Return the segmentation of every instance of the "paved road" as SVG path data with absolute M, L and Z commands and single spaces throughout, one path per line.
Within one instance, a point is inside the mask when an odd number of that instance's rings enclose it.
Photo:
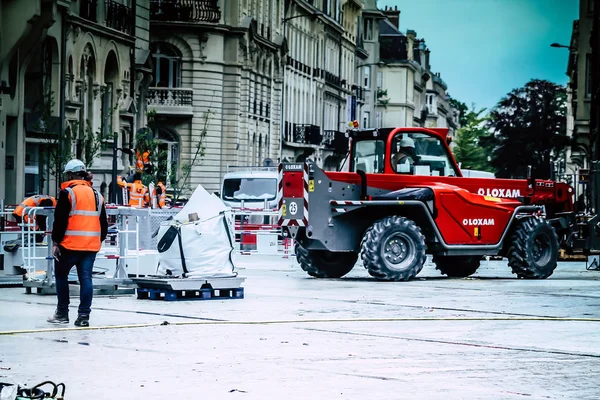
M 358 265 L 347 277 L 337 280 L 313 280 L 287 260 L 246 255 L 240 262 L 240 275 L 247 277 L 245 300 L 166 302 L 152 302 L 131 297 L 95 298 L 91 323 L 96 326 L 111 326 L 169 321 L 170 325 L 117 329 L 44 332 L 0 336 L 0 381 L 11 380 L 33 384 L 48 379 L 67 383 L 67 399 L 246 399 L 600 399 L 600 321 L 534 321 L 534 317 L 600 318 L 600 272 L 586 272 L 584 263 L 563 263 L 552 277 L 543 281 L 514 280 L 505 262 L 485 262 L 473 279 L 449 279 L 441 277 L 431 265 L 427 265 L 417 280 L 405 283 L 376 282 Z M 23 294 L 23 289 L 0 289 L 0 331 L 49 328 L 44 319 L 54 311 L 54 297 Z M 255 324 L 222 324 L 221 321 L 255 321 Z M 325 322 L 292 322 L 318 319 Z M 514 321 L 489 319 L 520 318 Z M 382 321 L 365 321 L 376 317 Z

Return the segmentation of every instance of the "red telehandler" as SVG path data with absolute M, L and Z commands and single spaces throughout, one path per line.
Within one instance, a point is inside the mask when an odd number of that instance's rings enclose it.
M 512 270 L 519 278 L 544 279 L 550 276 L 556 267 L 559 247 L 590 254 L 598 247 L 598 217 L 577 218 L 573 204 L 573 188 L 566 184 L 531 178 L 518 180 L 463 177 L 446 141 L 447 129 L 435 128 L 387 128 L 389 129 L 349 130 L 350 144 L 348 172 L 331 172 L 322 170 L 311 160 L 301 163 L 282 163 L 279 167 L 280 222 L 285 234 L 297 239 L 296 252 L 298 263 L 309 275 L 320 278 L 336 278 L 344 276 L 353 268 L 360 255 L 364 266 L 373 277 L 384 280 L 410 280 L 422 270 L 427 254 L 431 254 L 438 270 L 449 277 L 465 277 L 475 273 L 485 255 L 507 257 Z M 598 165 L 594 164 L 592 179 L 598 184 Z

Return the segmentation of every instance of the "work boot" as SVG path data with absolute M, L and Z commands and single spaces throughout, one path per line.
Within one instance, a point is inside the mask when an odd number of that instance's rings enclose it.
M 47 319 L 47 323 L 48 322 L 52 324 L 67 324 L 69 323 L 69 319 L 68 315 L 58 314 L 60 313 L 55 312 L 55 314 L 51 317 Z
M 89 316 L 79 315 L 74 324 L 78 327 L 89 327 Z

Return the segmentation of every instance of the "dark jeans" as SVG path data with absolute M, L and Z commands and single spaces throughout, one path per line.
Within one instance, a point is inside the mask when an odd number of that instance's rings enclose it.
M 58 300 L 57 313 L 61 315 L 68 315 L 68 308 L 70 303 L 69 290 L 68 275 L 72 267 L 76 265 L 80 288 L 80 302 L 78 314 L 84 316 L 90 316 L 93 293 L 92 272 L 95 259 L 97 253 L 90 251 L 73 251 L 65 249 L 61 247 L 61 254 L 59 261 L 55 261 L 55 272 L 57 296 Z

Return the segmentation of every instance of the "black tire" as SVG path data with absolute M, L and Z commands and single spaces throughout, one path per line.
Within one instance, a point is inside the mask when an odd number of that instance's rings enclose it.
M 559 245 L 557 235 L 554 229 L 547 221 L 537 217 L 527 217 L 519 221 L 511 237 L 511 241 L 508 253 L 508 263 L 514 274 L 523 279 L 545 279 L 552 275 L 557 265 Z
M 297 243 L 296 248 L 296 258 L 302 269 L 310 275 L 316 278 L 339 278 L 345 275 L 352 270 L 358 258 L 358 254 L 353 252 L 332 252 L 320 250 L 307 250 Z
M 481 256 L 457 256 L 433 255 L 433 261 L 436 265 L 436 269 L 440 271 L 443 274 L 449 277 L 462 278 L 467 277 L 475 273 L 480 266 Z
M 377 221 L 365 232 L 361 244 L 361 256 L 364 266 L 373 277 L 383 280 L 404 281 L 412 279 L 421 271 L 426 260 L 426 251 L 425 239 L 419 227 L 412 221 L 406 218 L 398 216 L 390 216 Z

